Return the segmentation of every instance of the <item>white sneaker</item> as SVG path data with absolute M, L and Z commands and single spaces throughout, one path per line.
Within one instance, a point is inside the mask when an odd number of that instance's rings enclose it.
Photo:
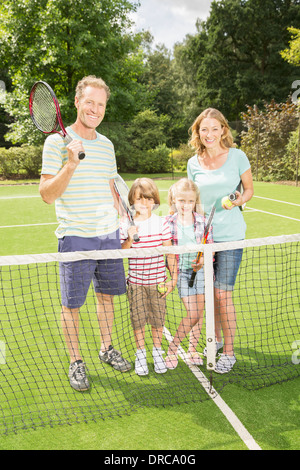
M 135 373 L 140 376 L 145 376 L 149 374 L 146 358 L 146 350 L 144 349 L 139 349 L 136 351 L 135 368 Z
M 154 365 L 154 369 L 156 373 L 161 374 L 167 372 L 167 368 L 164 360 L 162 356 L 162 354 L 165 352 L 160 348 L 153 347 L 153 355 Z
M 215 372 L 222 374 L 227 373 L 231 371 L 233 367 L 236 362 L 236 360 L 235 356 L 229 356 L 225 354 L 221 354 L 219 359 L 215 367 Z

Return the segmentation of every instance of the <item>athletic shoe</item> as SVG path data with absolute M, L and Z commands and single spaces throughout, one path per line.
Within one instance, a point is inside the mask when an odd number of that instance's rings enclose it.
M 136 351 L 135 368 L 135 373 L 140 376 L 145 376 L 149 374 L 146 358 L 146 350 L 144 349 L 140 350 L 140 349 Z
M 153 351 L 154 369 L 156 373 L 161 374 L 165 373 L 167 372 L 167 368 L 164 360 L 162 356 L 163 352 L 160 348 L 153 347 Z
M 219 350 L 223 348 L 223 341 L 219 342 L 216 341 L 216 357 L 217 355 Z M 207 357 L 207 347 L 205 347 L 203 351 L 203 356 L 206 357 Z
M 80 360 L 79 360 L 72 363 L 69 368 L 69 374 L 68 374 L 71 387 L 75 390 L 78 391 L 85 391 L 89 389 L 89 382 L 87 378 L 85 368 L 85 364 Z
M 187 355 L 187 359 L 190 364 L 195 365 L 203 365 L 203 361 L 199 353 L 197 352 L 188 352 Z
M 131 365 L 127 360 L 122 357 L 120 352 L 116 350 L 110 345 L 108 350 L 104 352 L 100 351 L 99 354 L 99 359 L 104 362 L 111 365 L 113 368 L 119 371 L 124 372 L 128 371 L 131 369 Z
M 178 364 L 178 358 L 176 354 L 169 354 L 171 355 L 167 355 L 165 359 L 165 363 L 167 368 L 172 370 L 176 368 Z
M 229 356 L 225 354 L 221 354 L 219 359 L 215 367 L 215 372 L 222 374 L 227 373 L 231 371 L 233 367 L 236 362 L 236 360 L 235 356 Z

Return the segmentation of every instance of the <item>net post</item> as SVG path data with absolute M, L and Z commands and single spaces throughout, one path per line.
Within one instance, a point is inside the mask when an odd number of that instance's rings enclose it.
M 214 280 L 213 271 L 213 254 L 212 245 L 210 244 L 204 246 L 204 265 L 205 287 L 205 301 L 206 323 L 206 336 L 207 358 L 207 370 L 214 370 L 215 366 L 216 356 L 215 328 L 214 309 L 214 287 L 213 278 Z

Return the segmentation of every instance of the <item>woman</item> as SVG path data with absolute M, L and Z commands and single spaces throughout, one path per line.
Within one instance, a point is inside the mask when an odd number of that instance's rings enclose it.
M 213 230 L 214 242 L 224 242 L 241 240 L 245 238 L 246 225 L 240 208 L 253 197 L 253 182 L 249 160 L 243 152 L 235 148 L 229 126 L 227 121 L 221 112 L 213 108 L 208 108 L 199 115 L 192 126 L 191 146 L 198 152 L 188 162 L 187 170 L 189 179 L 195 182 L 200 189 L 202 203 L 205 214 L 209 213 L 213 205 L 217 205 L 213 223 Z M 232 295 L 237 274 L 242 258 L 242 249 L 216 252 L 214 264 L 215 280 L 215 304 L 216 346 L 217 351 L 223 347 L 222 330 L 224 338 L 224 348 L 215 369 L 219 373 L 226 373 L 230 371 L 236 362 L 233 345 L 236 327 L 236 318 Z M 222 206 L 223 197 L 234 192 L 237 198 L 229 205 Z M 243 194 L 237 189 L 241 181 L 243 188 Z

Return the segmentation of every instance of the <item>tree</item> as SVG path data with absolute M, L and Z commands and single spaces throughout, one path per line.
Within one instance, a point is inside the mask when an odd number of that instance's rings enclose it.
M 74 98 L 74 91 L 77 81 L 85 75 L 93 74 L 102 77 L 109 85 L 112 93 L 107 112 L 106 120 L 127 121 L 149 101 L 144 86 L 137 81 L 139 75 L 143 70 L 143 55 L 141 49 L 142 35 L 133 35 L 130 31 L 131 22 L 128 15 L 136 9 L 137 5 L 128 0 L 45 0 L 8 0 L 0 5 L 0 19 L 2 26 L 0 37 L 0 55 L 1 63 L 6 66 L 13 85 L 12 94 L 7 94 L 5 106 L 15 120 L 11 132 L 14 142 L 32 141 L 32 135 L 38 135 L 28 123 L 28 94 L 35 80 L 42 79 L 48 81 L 55 91 L 62 106 L 62 112 L 65 122 L 70 123 L 75 119 Z
M 292 38 L 289 44 L 289 48 L 286 49 L 281 52 L 281 57 L 282 55 L 283 59 L 292 64 L 296 66 L 300 66 L 300 29 L 299 29 L 291 27 L 287 29 L 291 34 Z
M 157 115 L 153 110 L 146 110 L 137 114 L 128 127 L 125 148 L 118 158 L 118 163 L 122 169 L 144 173 L 155 173 L 170 171 L 170 149 L 166 146 L 167 138 L 166 129 L 169 123 L 168 117 L 163 115 Z
M 257 180 L 262 179 L 266 181 L 283 180 L 293 179 L 295 175 L 296 165 L 295 151 L 292 157 L 293 148 L 288 149 L 291 138 L 296 132 L 299 117 L 297 105 L 290 101 L 278 104 L 273 99 L 270 103 L 264 103 L 264 109 L 260 110 L 257 106 L 247 106 L 247 113 L 242 113 L 242 118 L 247 129 L 242 134 L 242 140 L 241 147 L 247 155 L 250 161 L 253 172 Z
M 255 104 L 260 105 L 265 101 L 270 102 L 273 98 L 278 102 L 285 101 L 290 93 L 292 83 L 299 75 L 297 68 L 283 60 L 280 53 L 288 44 L 289 38 L 287 27 L 292 24 L 296 27 L 300 26 L 299 0 L 222 0 L 212 2 L 210 15 L 206 22 L 198 23 L 198 32 L 192 40 L 187 43 L 188 53 L 191 62 L 196 65 L 196 73 L 199 109 L 211 106 L 221 109 L 229 120 L 236 120 L 246 104 L 251 105 Z

